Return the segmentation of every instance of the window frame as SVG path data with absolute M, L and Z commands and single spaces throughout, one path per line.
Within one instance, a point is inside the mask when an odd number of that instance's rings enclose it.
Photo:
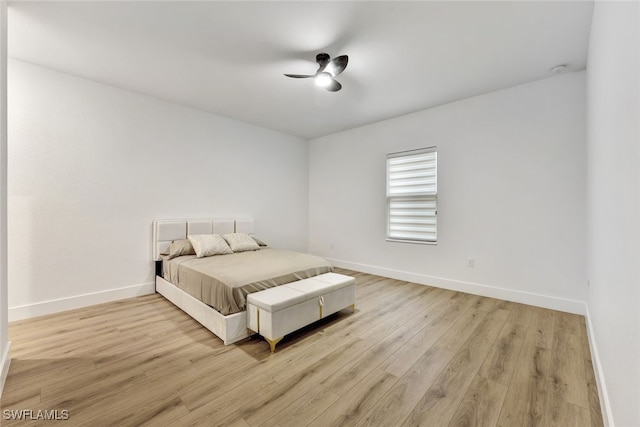
M 386 161 L 385 175 L 386 183 L 386 241 L 393 242 L 418 244 L 437 245 L 438 241 L 437 231 L 438 225 L 438 193 L 437 186 L 438 182 L 437 151 L 437 146 L 433 146 L 386 154 Z M 418 194 L 414 193 L 402 196 L 396 195 L 390 195 L 390 159 L 402 157 L 407 157 L 425 154 L 428 153 L 435 153 L 434 177 L 435 179 L 434 190 L 422 192 Z M 391 220 L 391 204 L 398 201 L 403 202 L 426 202 L 435 205 L 432 209 L 427 209 L 427 213 L 433 212 L 434 238 L 405 238 L 391 237 L 391 229 L 392 225 Z

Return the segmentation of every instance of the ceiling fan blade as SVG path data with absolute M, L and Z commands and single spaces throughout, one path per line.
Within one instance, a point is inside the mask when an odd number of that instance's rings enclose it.
M 283 74 L 286 76 L 292 78 L 311 78 L 316 76 L 314 75 L 308 75 L 290 74 Z
M 335 76 L 343 72 L 347 66 L 348 62 L 348 55 L 343 55 L 335 58 L 331 60 L 325 68 L 325 70 Z
M 342 86 L 338 81 L 334 80 L 332 80 L 332 82 L 327 86 L 325 88 L 327 91 L 336 92 L 340 90 L 341 90 Z

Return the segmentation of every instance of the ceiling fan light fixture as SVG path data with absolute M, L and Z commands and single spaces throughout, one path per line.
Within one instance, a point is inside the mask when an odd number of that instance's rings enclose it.
M 336 92 L 341 90 L 342 86 L 335 78 L 335 77 L 343 72 L 347 66 L 348 62 L 348 55 L 343 55 L 330 59 L 329 55 L 325 53 L 316 54 L 316 61 L 318 65 L 318 69 L 315 74 L 283 74 L 287 77 L 299 79 L 308 78 L 313 78 L 317 86 L 325 89 L 330 92 Z
M 333 82 L 333 78 L 331 74 L 327 72 L 321 72 L 316 75 L 315 80 L 315 84 L 320 87 L 328 87 Z

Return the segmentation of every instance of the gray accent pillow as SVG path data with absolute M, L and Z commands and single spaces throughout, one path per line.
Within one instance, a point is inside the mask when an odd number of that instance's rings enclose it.
M 163 254 L 168 256 L 167 259 L 172 259 L 179 256 L 188 255 L 195 255 L 196 253 L 191 243 L 187 238 L 182 240 L 174 240 Z
M 223 235 L 224 240 L 229 244 L 229 246 L 234 253 L 236 252 L 251 251 L 260 249 L 258 243 L 249 235 L 245 233 L 231 233 Z
M 202 234 L 198 235 L 189 235 L 187 236 L 193 247 L 198 258 L 216 255 L 229 254 L 233 253 L 224 238 L 218 234 Z

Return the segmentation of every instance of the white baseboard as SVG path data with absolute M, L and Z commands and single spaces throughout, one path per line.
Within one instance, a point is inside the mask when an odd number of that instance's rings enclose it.
M 584 315 L 586 311 L 585 302 L 566 299 L 545 295 L 526 292 L 480 284 L 437 277 L 357 263 L 326 258 L 334 266 L 405 281 L 483 296 L 515 302 L 576 314 Z
M 8 375 L 11 360 L 10 355 L 11 341 L 8 341 L 5 349 L 0 360 L 0 398 Z
M 603 419 L 605 427 L 614 427 L 614 422 L 612 417 L 612 413 L 603 371 L 599 355 L 591 320 L 589 309 L 587 304 L 585 317 L 589 344 L 592 357 L 592 363 L 596 380 Z
M 8 322 L 50 314 L 83 307 L 144 295 L 155 293 L 155 284 L 153 282 L 109 290 L 63 298 L 8 308 Z

